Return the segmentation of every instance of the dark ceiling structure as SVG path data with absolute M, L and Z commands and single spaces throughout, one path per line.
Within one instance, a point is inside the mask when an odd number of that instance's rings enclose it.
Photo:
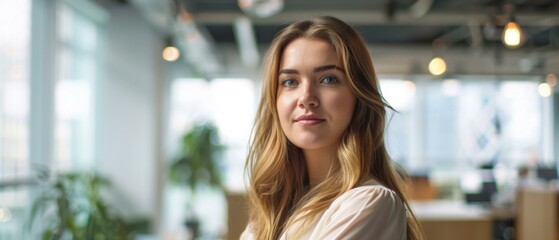
M 455 73 L 472 74 L 538 74 L 559 69 L 559 0 L 128 0 L 142 11 L 151 22 L 166 35 L 173 38 L 184 54 L 182 58 L 190 66 L 204 73 L 226 73 L 242 71 L 254 72 L 258 67 L 264 50 L 279 31 L 292 22 L 324 15 L 338 17 L 356 28 L 371 48 L 379 71 L 385 73 L 423 73 L 433 55 L 443 55 L 447 58 L 450 70 Z M 520 47 L 509 49 L 503 45 L 502 36 L 506 25 L 513 18 L 522 30 L 523 40 Z M 283 4 L 282 8 L 264 17 L 255 15 L 256 7 L 279 2 Z M 248 10 L 244 4 L 254 4 Z
M 526 35 L 525 47 L 542 47 L 556 44 L 559 39 L 559 0 L 518 0 L 514 1 L 496 0 L 432 0 L 428 1 L 410 0 L 284 0 L 284 7 L 278 14 L 267 18 L 251 18 L 253 24 L 256 41 L 260 44 L 268 44 L 277 32 L 290 22 L 300 19 L 305 19 L 321 15 L 331 15 L 341 18 L 356 27 L 370 45 L 431 45 L 435 39 L 442 39 L 452 46 L 469 46 L 473 44 L 490 44 L 500 41 L 500 34 L 511 13 L 515 16 Z M 177 0 L 192 15 L 198 26 L 205 28 L 217 44 L 226 43 L 235 43 L 234 19 L 244 15 L 236 0 Z M 420 17 L 411 13 L 413 6 L 426 1 L 426 10 Z

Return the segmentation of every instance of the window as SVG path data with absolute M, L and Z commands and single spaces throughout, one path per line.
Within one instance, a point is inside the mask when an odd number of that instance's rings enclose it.
M 212 121 L 219 130 L 219 138 L 226 147 L 223 157 L 224 163 L 224 183 L 226 188 L 231 191 L 244 190 L 243 174 L 247 148 L 256 110 L 256 98 L 254 82 L 250 79 L 236 78 L 218 78 L 210 81 L 203 79 L 177 79 L 172 82 L 170 89 L 170 100 L 168 138 L 168 150 L 169 160 L 176 153 L 180 137 L 191 128 L 195 122 L 208 120 Z M 201 219 L 203 224 L 202 229 L 214 233 L 223 231 L 225 224 L 225 200 L 220 198 L 211 192 L 202 191 L 193 201 L 194 211 Z M 171 191 L 167 193 L 165 208 L 166 226 L 171 226 L 184 220 L 185 211 L 176 211 L 183 207 L 185 202 L 194 199 L 187 199 L 187 194 L 176 194 Z
M 518 165 L 543 163 L 550 164 L 552 154 L 550 138 L 544 136 L 546 131 L 552 131 L 551 121 L 544 121 L 551 117 L 551 99 L 541 97 L 537 92 L 538 83 L 537 79 L 528 77 L 512 80 L 495 80 L 489 77 L 464 77 L 464 79 L 449 79 L 445 80 L 420 78 L 413 82 L 394 79 L 381 79 L 381 88 L 386 99 L 398 112 L 394 114 L 388 109 L 386 136 L 387 148 L 393 159 L 405 166 L 411 171 L 430 169 L 440 173 L 445 171 L 451 177 L 458 177 L 457 171 L 465 167 L 472 169 L 486 164 L 500 165 L 513 171 Z
M 30 167 L 28 154 L 29 140 L 29 94 L 30 36 L 31 4 L 30 0 L 22 0 L 18 1 L 0 1 L 0 20 L 3 24 L 0 28 L 0 239 L 15 239 L 23 220 L 23 211 L 26 206 L 27 193 L 26 189 L 13 184 L 21 181 L 29 176 Z
M 415 86 L 411 81 L 407 81 L 394 79 L 385 79 L 380 81 L 380 85 L 382 93 L 385 99 L 394 110 L 387 109 L 385 138 L 387 150 L 392 159 L 401 165 L 410 167 L 412 155 L 411 152 L 411 143 L 412 137 L 408 135 L 411 133 L 412 123 L 411 121 L 414 108 Z
M 532 82 L 504 81 L 501 85 L 499 92 L 499 100 L 500 104 L 499 115 L 501 119 L 501 148 L 499 152 L 502 160 L 510 163 L 511 165 L 516 166 L 523 164 L 534 164 L 538 161 L 547 161 L 552 160 L 544 158 L 546 154 L 543 148 L 542 136 L 544 132 L 543 130 L 549 127 L 544 124 L 543 118 L 548 117 L 544 112 L 543 105 L 545 101 L 550 101 L 550 98 L 541 98 L 537 92 L 538 82 Z
M 0 29 L 0 239 L 16 239 L 21 237 L 26 212 L 29 208 L 30 183 L 34 167 L 38 164 L 49 164 L 49 170 L 68 170 L 90 165 L 93 160 L 93 81 L 97 78 L 99 50 L 98 45 L 99 33 L 96 25 L 81 8 L 100 14 L 101 10 L 83 6 L 93 6 L 89 1 L 43 1 L 19 0 L 17 1 L 0 1 L 0 21 L 4 23 Z M 56 117 L 54 136 L 50 133 L 50 120 L 40 126 L 35 124 L 44 120 L 44 115 Z M 42 88 L 51 84 L 52 77 L 41 75 L 51 71 L 53 65 L 56 69 L 56 79 L 54 93 L 50 87 Z M 41 101 L 55 95 L 55 112 L 45 111 L 52 104 Z M 31 67 L 31 56 L 38 57 L 33 59 L 33 63 L 55 59 L 54 63 Z M 57 41 L 54 49 L 50 47 L 50 32 L 57 34 Z M 33 150 L 50 148 L 54 145 L 55 149 L 49 151 L 46 157 Z M 56 15 L 56 26 L 44 20 Z M 31 81 L 31 73 L 37 73 L 39 84 Z M 40 155 L 39 159 L 31 159 L 30 153 Z M 37 95 L 31 95 L 31 90 L 37 91 Z M 49 161 L 53 156 L 55 159 L 54 163 Z M 28 136 L 41 136 L 32 139 Z M 31 30 L 42 29 L 36 33 Z M 38 95 L 42 97 L 32 98 Z
M 64 171 L 82 169 L 93 166 L 94 162 L 94 99 L 94 85 L 99 69 L 98 63 L 99 53 L 99 31 L 95 21 L 65 2 L 61 2 L 58 6 L 57 22 L 58 26 L 56 54 L 57 64 L 55 91 L 54 165 L 50 168 Z

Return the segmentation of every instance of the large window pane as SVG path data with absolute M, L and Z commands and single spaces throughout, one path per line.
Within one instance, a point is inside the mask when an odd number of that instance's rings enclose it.
M 170 158 L 177 152 L 177 144 L 181 136 L 192 128 L 193 124 L 199 121 L 212 121 L 219 130 L 219 138 L 226 147 L 222 160 L 223 165 L 224 183 L 226 188 L 231 191 L 244 190 L 243 173 L 247 147 L 255 113 L 256 101 L 254 82 L 250 79 L 234 78 L 222 78 L 209 81 L 202 79 L 175 79 L 171 85 L 168 138 L 170 143 L 168 147 Z M 165 225 L 171 228 L 179 228 L 178 224 L 184 220 L 186 211 L 184 207 L 187 201 L 191 202 L 195 212 L 201 219 L 203 224 L 202 229 L 207 232 L 214 233 L 223 231 L 225 219 L 225 200 L 214 192 L 202 190 L 195 198 L 189 197 L 187 193 L 178 191 L 171 188 L 166 194 L 165 207 Z
M 2 25 L 0 29 L 0 239 L 17 239 L 20 234 L 20 228 L 23 222 L 23 213 L 27 203 L 27 191 L 25 187 L 21 187 L 15 184 L 30 176 L 29 148 L 29 127 L 28 123 L 29 117 L 29 65 L 31 5 L 29 0 L 12 1 L 8 0 L 0 0 L 0 21 Z
M 545 110 L 551 99 L 542 97 L 537 92 L 538 83 L 537 79 L 528 77 L 524 79 L 506 80 L 497 80 L 492 77 L 464 77 L 464 79 L 432 79 L 419 77 L 415 82 L 392 79 L 381 79 L 381 88 L 386 99 L 398 112 L 388 111 L 386 142 L 389 153 L 394 159 L 413 171 L 431 169 L 435 174 L 456 179 L 460 177 L 460 171 L 477 168 L 484 165 L 493 165 L 508 169 L 514 176 L 514 169 L 521 165 L 552 164 L 550 148 L 550 138 L 545 136 L 545 129 L 552 129 L 551 122 L 543 120 L 550 117 L 550 110 Z
M 55 131 L 54 158 L 55 164 L 51 167 L 58 170 L 73 170 L 91 167 L 94 163 L 94 122 L 93 87 L 98 73 L 98 28 L 93 20 L 83 15 L 78 11 L 62 2 L 58 6 L 58 13 L 57 51 L 56 55 L 57 63 L 57 78 L 55 86 Z
M 412 165 L 411 160 L 411 144 L 412 138 L 410 134 L 412 130 L 412 111 L 414 110 L 415 94 L 415 84 L 410 81 L 399 80 L 395 79 L 385 79 L 380 81 L 380 85 L 382 93 L 385 99 L 395 111 L 387 109 L 386 129 L 385 138 L 387 149 L 392 159 L 404 166 L 408 166 Z
M 538 86 L 538 82 L 529 82 L 507 81 L 502 83 L 499 93 L 500 101 L 500 113 L 502 120 L 502 126 L 501 143 L 502 147 L 500 153 L 501 159 L 511 165 L 516 166 L 523 164 L 533 164 L 541 159 L 544 154 L 542 151 L 542 131 L 543 127 L 542 116 L 542 104 L 545 99 L 541 98 L 536 90 Z

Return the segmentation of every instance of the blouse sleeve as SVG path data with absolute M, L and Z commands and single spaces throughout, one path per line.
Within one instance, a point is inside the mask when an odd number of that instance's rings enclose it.
M 242 233 L 239 239 L 240 240 L 252 240 L 254 239 L 254 235 L 253 237 L 252 232 L 251 223 L 248 223 L 245 229 Z
M 377 185 L 375 186 L 364 186 L 353 189 L 349 191 L 334 201 L 330 208 L 327 210 L 314 230 L 311 239 L 377 239 L 381 240 L 388 239 L 393 240 L 406 239 L 406 231 L 407 219 L 405 207 L 401 199 L 391 190 L 382 186 Z

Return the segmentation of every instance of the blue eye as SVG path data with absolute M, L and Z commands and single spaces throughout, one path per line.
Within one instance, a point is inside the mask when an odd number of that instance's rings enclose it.
M 296 85 L 296 84 L 295 80 L 291 79 L 287 79 L 287 80 L 282 81 L 281 85 L 285 87 L 290 87 Z
M 333 84 L 338 83 L 338 79 L 334 76 L 327 76 L 323 78 L 320 82 L 322 83 L 329 84 Z

